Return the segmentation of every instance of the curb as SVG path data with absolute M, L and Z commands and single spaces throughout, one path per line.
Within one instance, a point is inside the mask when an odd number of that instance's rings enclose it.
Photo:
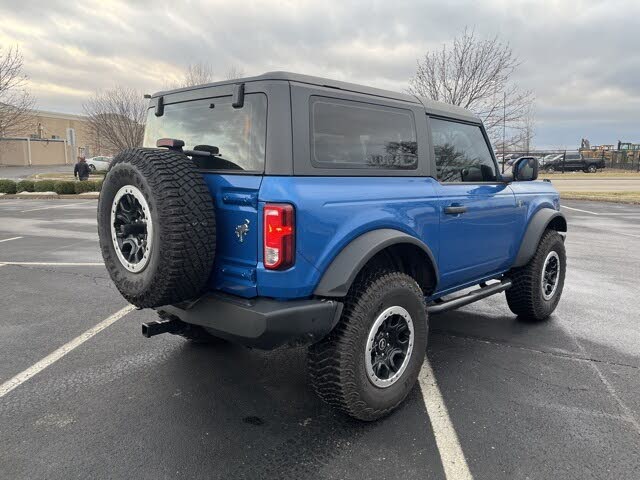
M 94 200 L 99 198 L 99 192 L 87 192 L 90 194 L 64 194 L 60 195 L 56 194 L 32 195 L 8 194 L 0 194 L 0 201 L 3 199 L 12 199 L 35 200 L 47 200 L 54 199 L 52 200 L 65 199 Z

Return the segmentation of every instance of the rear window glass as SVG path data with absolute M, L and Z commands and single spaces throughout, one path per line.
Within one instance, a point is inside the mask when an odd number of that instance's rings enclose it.
M 311 97 L 310 111 L 311 115 L 311 159 L 314 166 L 324 168 L 337 168 L 408 169 L 417 169 L 417 144 L 414 118 L 411 111 L 378 105 L 320 97 Z
M 265 94 L 257 93 L 245 95 L 244 106 L 240 108 L 232 108 L 232 96 L 206 99 L 165 105 L 162 117 L 155 117 L 154 108 L 150 108 L 145 129 L 144 147 L 155 147 L 157 139 L 164 138 L 180 139 L 185 142 L 185 149 L 192 149 L 199 145 L 218 146 L 221 161 L 216 164 L 215 169 L 243 170 L 249 172 L 264 172 L 267 108 L 267 99 Z

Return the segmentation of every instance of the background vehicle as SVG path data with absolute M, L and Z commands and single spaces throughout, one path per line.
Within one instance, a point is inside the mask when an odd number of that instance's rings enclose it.
M 107 171 L 113 158 L 111 157 L 101 156 L 97 156 L 87 159 L 86 161 L 92 171 Z
M 559 195 L 549 182 L 536 182 L 538 161 L 526 157 L 515 162 L 512 175 L 501 175 L 481 121 L 465 109 L 402 94 L 298 74 L 275 72 L 256 77 L 158 93 L 152 97 L 145 132 L 145 148 L 124 151 L 116 157 L 102 187 L 98 209 L 99 237 L 105 264 L 116 286 L 127 300 L 142 308 L 156 308 L 162 320 L 142 325 L 145 336 L 168 332 L 196 341 L 218 341 L 224 339 L 259 348 L 309 345 L 309 373 L 316 392 L 328 403 L 351 416 L 367 421 L 382 417 L 396 408 L 413 388 L 425 356 L 429 316 L 505 291 L 510 309 L 523 318 L 543 321 L 553 312 L 561 296 L 565 271 L 564 236 L 566 222 L 559 210 Z M 469 294 L 459 291 L 476 286 Z
M 565 153 L 564 158 L 561 154 L 558 158 L 545 162 L 544 168 L 547 172 L 562 171 L 583 171 L 586 173 L 596 173 L 598 169 L 605 169 L 605 163 L 604 158 L 588 158 L 579 153 Z
M 514 163 L 522 158 L 524 158 L 538 161 L 539 160 L 535 157 L 531 156 L 519 156 L 517 157 L 516 157 L 509 159 L 506 163 L 507 166 L 512 166 Z
M 559 159 L 562 159 L 563 155 L 564 154 L 560 153 L 558 154 L 550 154 L 546 155 L 540 159 L 539 158 L 539 163 L 540 167 L 544 167 L 548 164 Z

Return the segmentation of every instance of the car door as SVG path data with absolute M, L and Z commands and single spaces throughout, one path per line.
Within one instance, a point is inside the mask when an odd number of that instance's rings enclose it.
M 565 170 L 579 170 L 583 167 L 581 158 L 580 154 L 574 153 L 569 153 L 571 154 L 566 154 L 565 159 Z
M 517 207 L 514 193 L 507 184 L 499 180 L 499 171 L 483 128 L 480 124 L 466 123 L 432 116 L 428 121 L 436 173 L 440 224 L 440 243 L 438 263 L 440 271 L 439 292 L 455 289 L 461 286 L 476 283 L 507 268 L 516 248 L 517 238 Z

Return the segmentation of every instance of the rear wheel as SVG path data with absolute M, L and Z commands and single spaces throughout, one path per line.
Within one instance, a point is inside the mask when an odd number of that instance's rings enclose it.
M 397 408 L 414 386 L 425 356 L 427 339 L 427 314 L 423 293 L 414 279 L 403 273 L 370 273 L 361 276 L 353 285 L 346 300 L 342 317 L 330 335 L 309 349 L 309 371 L 312 383 L 318 395 L 330 405 L 357 419 L 371 421 L 386 415 Z
M 595 164 L 590 164 L 587 168 L 587 172 L 590 173 L 595 173 L 597 172 L 597 168 Z
M 513 313 L 526 320 L 539 321 L 547 319 L 556 308 L 563 290 L 566 268 L 566 255 L 563 239 L 557 231 L 547 230 L 543 235 L 534 255 L 527 265 L 512 270 L 509 275 L 513 283 L 512 287 L 506 291 L 506 296 L 509 307 Z
M 213 268 L 216 234 L 213 201 L 202 175 L 197 172 L 191 160 L 181 153 L 166 150 L 142 149 L 125 150 L 116 157 L 103 183 L 98 206 L 98 229 L 100 245 L 106 268 L 119 291 L 132 304 L 144 308 L 173 304 L 196 297 L 204 288 Z

